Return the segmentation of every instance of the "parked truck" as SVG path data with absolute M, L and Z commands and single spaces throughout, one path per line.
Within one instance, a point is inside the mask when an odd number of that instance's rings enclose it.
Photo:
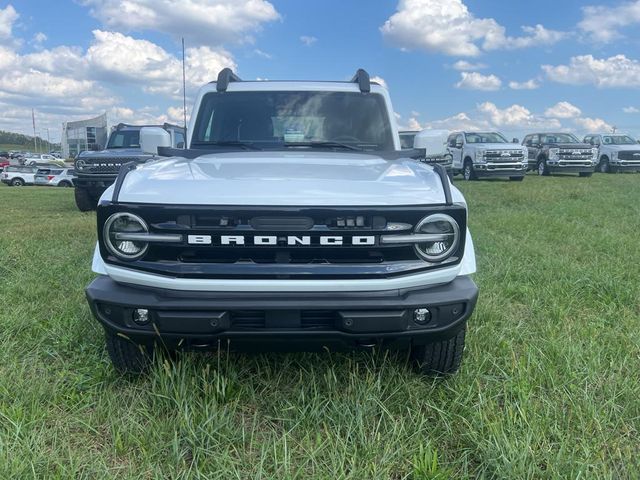
M 351 82 L 268 81 L 243 82 L 227 68 L 198 92 L 189 125 L 186 151 L 171 148 L 170 134 L 161 128 L 141 129 L 142 150 L 160 157 L 144 164 L 123 166 L 114 184 L 103 193 L 97 208 L 98 241 L 92 267 L 98 275 L 85 290 L 92 312 L 105 329 L 107 349 L 115 368 L 123 372 L 144 372 L 157 345 L 165 349 L 226 347 L 301 350 L 329 348 L 371 348 L 375 346 L 409 349 L 412 361 L 426 374 L 451 374 L 461 365 L 467 321 L 475 307 L 478 290 L 470 275 L 476 270 L 473 242 L 467 227 L 467 206 L 463 196 L 448 180 L 444 167 L 418 162 L 401 148 L 389 93 L 360 69 Z
M 597 157 L 598 161 L 596 170 L 602 173 L 633 172 L 640 172 L 640 147 L 635 139 L 629 135 L 625 134 L 591 134 L 584 137 L 584 143 L 587 143 L 598 150 Z
M 598 150 L 587 143 L 581 142 L 576 136 L 570 133 L 556 132 L 549 133 L 537 133 L 526 135 L 522 144 L 528 148 L 528 168 L 535 171 L 541 176 L 547 176 L 553 173 L 578 173 L 580 177 L 589 177 L 593 174 L 597 160 Z

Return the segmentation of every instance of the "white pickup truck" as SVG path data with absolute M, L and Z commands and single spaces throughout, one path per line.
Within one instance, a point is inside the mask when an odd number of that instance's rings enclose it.
M 598 149 L 598 162 L 596 170 L 603 173 L 630 172 L 640 172 L 640 146 L 636 140 L 629 135 L 623 134 L 590 134 L 584 137 L 584 143 L 590 144 Z
M 134 163 L 123 166 L 115 183 L 102 196 L 97 207 L 98 241 L 92 266 L 98 277 L 85 289 L 92 312 L 105 329 L 108 352 L 116 369 L 126 372 L 144 372 L 156 342 L 166 348 L 216 348 L 220 342 L 231 347 L 305 350 L 321 348 L 369 348 L 376 346 L 411 349 L 411 357 L 424 374 L 453 374 L 461 363 L 467 321 L 476 304 L 478 289 L 470 276 L 476 269 L 473 243 L 467 228 L 467 205 L 461 193 L 450 183 L 442 166 L 425 164 L 401 149 L 389 93 L 360 69 L 351 82 L 243 82 L 227 68 L 198 92 L 188 130 L 186 149 L 173 149 L 167 132 L 158 128 L 142 128 L 139 140 L 144 151 L 165 157 L 139 166 Z

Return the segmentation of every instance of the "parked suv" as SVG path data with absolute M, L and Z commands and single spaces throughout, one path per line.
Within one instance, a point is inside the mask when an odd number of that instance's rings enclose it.
M 598 151 L 589 144 L 580 142 L 572 133 L 536 133 L 525 136 L 522 143 L 528 148 L 528 163 L 529 169 L 537 171 L 539 175 L 544 176 L 554 173 L 578 173 L 580 177 L 590 177 L 594 171 L 597 160 Z
M 603 173 L 628 172 L 640 172 L 640 147 L 635 139 L 628 135 L 624 134 L 591 134 L 584 137 L 584 143 L 588 143 L 598 149 L 598 161 L 597 170 Z
M 401 150 L 389 92 L 360 69 L 352 82 L 243 82 L 227 68 L 199 91 L 189 125 L 188 150 L 170 149 L 170 134 L 159 128 L 144 128 L 140 134 L 143 150 L 168 157 L 121 170 L 115 183 L 102 196 L 97 208 L 98 244 L 92 267 L 99 276 L 85 289 L 92 312 L 105 329 L 107 348 L 115 368 L 127 372 L 143 372 L 156 344 L 165 349 L 255 346 L 301 350 L 329 347 L 350 348 L 393 347 L 411 349 L 411 357 L 424 373 L 454 373 L 461 363 L 467 321 L 475 306 L 478 290 L 470 276 L 475 270 L 474 246 L 467 228 L 467 207 L 463 196 L 449 181 L 443 167 L 416 161 Z
M 73 187 L 74 170 L 69 168 L 39 168 L 34 178 L 34 185 L 66 187 Z
M 506 177 L 514 181 L 522 181 L 526 173 L 527 167 L 527 150 L 518 144 L 517 138 L 510 144 L 502 134 L 496 132 L 454 132 L 447 138 L 448 150 L 452 157 L 452 169 L 454 174 L 462 173 L 465 180 L 474 180 L 480 177 Z
M 60 159 L 53 156 L 49 154 L 40 154 L 30 153 L 25 156 L 23 160 L 23 164 L 27 166 L 32 166 L 54 164 L 64 166 L 64 162 Z
M 112 130 L 105 149 L 101 151 L 83 151 L 75 158 L 75 167 L 76 177 L 74 181 L 76 205 L 80 211 L 87 211 L 94 210 L 101 195 L 115 180 L 119 170 L 122 165 L 130 162 L 143 163 L 153 158 L 153 156 L 145 153 L 140 149 L 139 132 L 143 126 L 130 125 L 121 123 Z M 180 148 L 184 146 L 184 128 L 168 124 L 158 126 L 164 129 L 170 134 L 173 146 Z
M 34 185 L 34 177 L 38 169 L 36 166 L 18 166 L 8 165 L 4 170 L 1 175 L 0 181 L 10 186 L 17 186 Z

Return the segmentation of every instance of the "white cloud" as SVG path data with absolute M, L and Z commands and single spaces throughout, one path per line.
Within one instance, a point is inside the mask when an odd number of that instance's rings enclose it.
M 506 35 L 506 29 L 491 18 L 476 18 L 461 0 L 400 0 L 396 12 L 384 24 L 380 29 L 383 35 L 390 41 L 404 49 L 416 48 L 449 55 L 464 56 L 478 56 L 482 50 L 513 49 L 542 45 L 550 45 L 565 37 L 564 33 L 545 29 L 542 25 L 522 27 L 524 35 L 520 37 L 510 37 Z
M 370 79 L 372 82 L 376 82 L 385 88 L 388 88 L 387 83 L 382 77 L 378 76 L 374 76 L 370 77 Z
M 267 59 L 271 59 L 273 58 L 272 55 L 259 49 L 254 49 L 253 53 L 258 56 Z
M 19 14 L 18 14 L 13 6 L 9 4 L 3 9 L 0 8 L 0 39 L 10 39 L 12 36 L 12 30 L 14 22 L 19 18 Z
M 443 119 L 426 122 L 423 128 L 438 129 L 443 129 L 452 131 L 455 130 L 464 130 L 468 131 L 475 130 L 483 130 L 491 128 L 489 122 L 483 119 L 472 119 L 467 113 L 461 112 L 457 114 Z
M 583 13 L 583 17 L 578 26 L 589 38 L 601 42 L 610 42 L 622 36 L 620 32 L 621 28 L 634 24 L 640 23 L 640 0 L 635 0 L 622 3 L 614 7 L 602 6 L 588 6 L 582 8 Z
M 555 66 L 545 65 L 541 66 L 548 78 L 556 82 L 574 85 L 594 85 L 601 88 L 616 87 L 640 87 L 640 62 L 621 54 L 604 59 L 597 59 L 590 55 L 575 56 L 571 58 L 569 65 L 561 65 Z
M 531 127 L 543 125 L 548 125 L 551 129 L 551 124 L 555 128 L 557 121 L 549 121 L 536 116 L 528 109 L 522 105 L 514 104 L 506 108 L 501 109 L 491 102 L 485 102 L 477 106 L 479 112 L 485 115 L 490 120 L 491 124 L 497 127 L 505 127 L 516 128 Z
M 299 37 L 300 41 L 306 46 L 310 46 L 317 42 L 318 39 L 316 38 L 317 37 L 304 35 Z
M 611 132 L 613 127 L 602 119 L 598 118 L 592 118 L 586 117 L 584 118 L 577 118 L 573 121 L 582 129 L 587 132 L 598 132 L 600 131 L 605 132 Z
M 511 81 L 509 83 L 509 88 L 516 90 L 532 90 L 537 89 L 541 86 L 536 79 L 531 79 L 523 82 Z
M 261 28 L 262 24 L 277 20 L 280 16 L 272 4 L 265 0 L 82 0 L 83 4 L 90 7 L 92 15 L 110 28 L 127 31 L 159 31 L 178 38 L 184 36 L 189 44 L 218 46 L 223 43 L 249 42 L 253 41 L 252 34 Z
M 477 72 L 461 72 L 461 80 L 454 85 L 457 88 L 473 90 L 492 91 L 498 90 L 502 86 L 502 81 L 496 76 L 492 74 L 488 75 L 484 75 Z
M 627 106 L 629 107 L 624 107 L 623 110 L 624 113 L 631 114 L 640 113 L 640 109 L 637 108 L 633 106 Z
M 487 68 L 487 65 L 480 63 L 474 63 L 464 60 L 459 60 L 452 65 L 452 68 L 459 71 L 474 71 L 483 69 Z
M 582 112 L 579 108 L 566 101 L 562 101 L 549 108 L 545 112 L 545 117 L 566 119 L 569 118 L 576 118 L 581 116 Z

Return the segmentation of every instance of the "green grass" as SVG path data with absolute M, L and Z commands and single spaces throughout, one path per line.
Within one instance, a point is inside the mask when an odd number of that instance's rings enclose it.
M 95 216 L 76 211 L 71 189 L 0 187 L 0 478 L 221 478 L 422 479 L 445 478 L 637 478 L 640 464 L 640 175 L 597 175 L 590 179 L 529 177 L 521 184 L 490 180 L 461 185 L 471 207 L 470 222 L 478 256 L 480 301 L 470 322 L 462 371 L 446 380 L 424 379 L 412 371 L 403 355 L 379 353 L 321 354 L 188 354 L 177 363 L 159 362 L 149 376 L 131 381 L 115 375 L 107 357 L 100 327 L 91 317 L 82 288 L 91 280 L 90 261 L 95 240 Z

